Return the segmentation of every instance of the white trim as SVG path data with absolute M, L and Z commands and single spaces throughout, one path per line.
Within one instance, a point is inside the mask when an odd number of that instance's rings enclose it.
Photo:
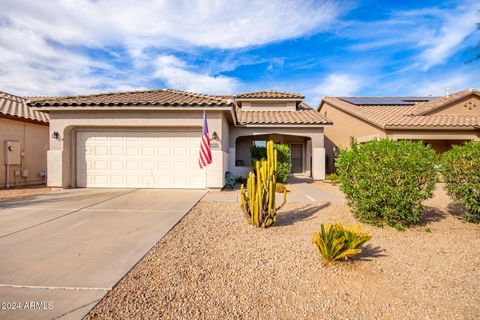
M 418 129 L 423 130 L 452 130 L 456 131 L 467 130 L 480 130 L 480 126 L 476 127 L 477 126 L 387 126 L 383 129 L 388 130 L 414 130 Z

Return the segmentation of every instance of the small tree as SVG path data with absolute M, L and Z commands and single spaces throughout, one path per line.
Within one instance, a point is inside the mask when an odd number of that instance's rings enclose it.
M 449 195 L 454 201 L 458 205 L 467 211 L 464 219 L 471 222 L 480 222 L 480 142 L 471 141 L 462 146 L 455 146 L 450 150 L 446 152 L 442 155 L 442 160 L 440 170 L 443 175 L 445 182 L 445 187 Z
M 343 150 L 338 157 L 336 164 L 343 190 L 356 218 L 368 223 L 380 225 L 384 223 L 400 228 L 404 225 L 417 223 L 422 217 L 424 212 L 422 202 L 432 196 L 437 177 L 436 170 L 437 156 L 434 150 L 420 142 L 402 141 L 397 141 L 386 139 L 373 141 L 359 146 L 353 141 L 350 150 Z

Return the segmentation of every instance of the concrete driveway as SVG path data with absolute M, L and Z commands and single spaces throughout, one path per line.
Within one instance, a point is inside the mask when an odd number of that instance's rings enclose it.
M 207 192 L 202 190 L 118 189 L 74 189 L 60 191 L 19 200 L 0 202 L 0 304 L 0 319 L 80 319 L 197 203 Z

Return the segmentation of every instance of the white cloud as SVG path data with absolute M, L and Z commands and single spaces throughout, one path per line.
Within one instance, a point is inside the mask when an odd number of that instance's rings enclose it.
M 151 69 L 155 68 L 157 77 L 173 88 L 180 89 L 228 92 L 235 86 L 236 80 L 215 74 L 223 70 L 195 70 L 190 66 L 178 64 L 178 61 L 167 61 L 157 60 L 157 65 L 152 65 L 156 57 L 154 52 L 169 49 L 186 52 L 193 52 L 200 47 L 231 49 L 263 44 L 301 36 L 328 28 L 340 13 L 340 5 L 333 1 L 294 0 L 252 1 L 243 0 L 221 1 L 216 0 L 176 1 L 149 0 L 134 2 L 126 0 L 78 1 L 59 0 L 53 1 L 4 0 L 1 7 L 0 21 L 0 89 L 19 94 L 56 94 L 92 92 L 102 90 L 116 90 L 120 88 L 141 88 L 147 86 L 152 77 Z M 115 55 L 119 47 L 127 50 L 122 62 L 133 65 L 128 72 L 118 70 L 114 63 L 105 58 L 100 60 L 88 54 L 89 50 L 108 50 Z
M 467 89 L 472 87 L 472 84 L 478 83 L 478 80 L 474 79 L 471 75 L 469 75 L 458 73 L 448 74 L 448 76 L 436 77 L 435 78 L 422 81 L 411 88 L 412 94 L 417 95 L 426 95 L 441 96 L 446 94 L 447 88 L 449 89 L 451 93 Z
M 332 73 L 327 76 L 321 81 L 319 85 L 307 90 L 311 100 L 314 101 L 319 101 L 325 96 L 350 96 L 356 94 L 361 87 L 362 82 L 360 78 L 356 76 L 339 73 Z
M 193 67 L 188 65 L 183 61 L 172 55 L 164 55 L 159 57 L 158 57 L 155 63 L 155 69 L 154 76 L 164 81 L 169 87 L 192 92 L 216 94 L 229 94 L 233 93 L 238 84 L 237 80 L 233 78 L 220 75 L 214 76 L 195 72 Z
M 453 53 L 457 52 L 464 40 L 475 31 L 475 25 L 480 19 L 480 7 L 477 3 L 476 8 L 469 6 L 466 8 L 462 8 L 456 12 L 445 12 L 443 18 L 444 22 L 440 29 L 431 37 L 419 41 L 418 45 L 424 49 L 419 58 L 419 62 L 422 66 L 422 70 L 427 70 L 436 65 L 443 64 Z
M 101 45 L 125 42 L 132 45 L 132 50 L 141 46 L 159 46 L 179 42 L 187 44 L 225 48 L 238 48 L 250 45 L 256 45 L 300 36 L 315 30 L 324 29 L 335 20 L 340 8 L 335 2 L 327 1 L 321 3 L 313 0 L 302 1 L 296 0 L 254 1 L 241 0 L 223 1 L 213 0 L 181 1 L 168 1 L 148 0 L 135 2 L 123 0 L 85 1 L 42 1 L 8 0 L 1 7 L 15 25 L 38 31 L 43 35 L 61 42 L 90 45 Z
M 388 19 L 366 22 L 343 22 L 344 27 L 339 29 L 339 35 L 358 42 L 350 47 L 352 49 L 366 51 L 384 48 L 388 48 L 390 55 L 410 49 L 414 54 L 403 59 L 409 59 L 413 67 L 425 71 L 435 66 L 446 63 L 450 57 L 467 46 L 469 41 L 476 44 L 477 39 L 469 39 L 476 29 L 475 25 L 480 19 L 480 3 L 476 1 L 467 1 L 461 5 L 450 7 L 446 3 L 444 8 L 437 7 L 394 12 Z

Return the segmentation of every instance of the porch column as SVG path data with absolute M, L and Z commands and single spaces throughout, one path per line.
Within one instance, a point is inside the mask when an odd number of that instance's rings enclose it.
M 324 180 L 325 178 L 325 148 L 321 147 L 312 147 L 312 178 L 315 180 Z
M 47 152 L 47 186 L 52 187 L 58 187 L 65 188 L 69 186 L 68 163 L 69 162 L 68 153 L 64 151 L 66 145 L 68 149 L 69 135 L 70 131 L 66 128 L 62 126 L 57 126 L 54 121 L 50 121 L 50 132 L 49 149 Z M 53 138 L 53 133 L 57 131 L 60 135 L 59 139 Z

